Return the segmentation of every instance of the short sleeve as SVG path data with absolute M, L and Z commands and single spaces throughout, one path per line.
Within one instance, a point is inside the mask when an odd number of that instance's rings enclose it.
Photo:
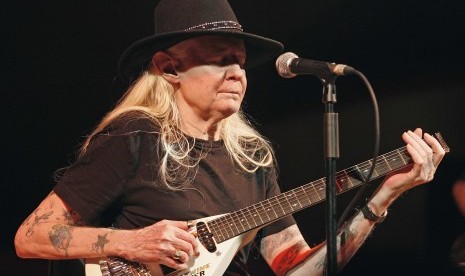
M 93 137 L 85 153 L 77 159 L 75 163 L 70 166 L 59 180 L 57 184 L 54 188 L 54 192 L 71 208 L 79 214 L 84 222 L 93 224 L 110 205 L 123 195 L 126 183 L 133 175 L 133 173 L 138 164 L 138 154 L 140 139 L 140 132 L 150 124 L 149 119 L 141 120 L 131 120 L 123 119 L 113 123 L 106 129 Z

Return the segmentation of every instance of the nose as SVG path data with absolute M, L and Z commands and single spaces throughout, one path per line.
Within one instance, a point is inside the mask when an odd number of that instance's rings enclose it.
M 235 63 L 236 64 L 231 64 L 227 66 L 226 71 L 226 79 L 239 80 L 245 76 L 245 71 L 239 64 Z

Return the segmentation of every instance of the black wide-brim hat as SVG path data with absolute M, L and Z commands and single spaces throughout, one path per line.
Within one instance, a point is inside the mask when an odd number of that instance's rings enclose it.
M 243 40 L 246 48 L 246 61 L 245 68 L 248 69 L 267 61 L 274 57 L 283 50 L 283 46 L 280 42 L 260 36 L 244 32 L 227 0 L 161 0 L 154 11 L 155 31 L 154 35 L 142 39 L 132 44 L 123 54 L 120 59 L 118 66 L 118 74 L 123 78 L 132 82 L 146 69 L 152 57 L 157 51 L 164 50 L 184 40 L 195 37 L 205 35 L 209 35 L 235 37 Z

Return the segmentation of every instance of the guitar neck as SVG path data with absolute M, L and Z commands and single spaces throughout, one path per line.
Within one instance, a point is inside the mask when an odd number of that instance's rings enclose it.
M 325 200 L 326 196 L 326 178 L 322 178 L 276 196 L 270 198 L 250 206 L 228 214 L 208 222 L 207 224 L 217 243 L 219 243 L 244 233 L 252 229 L 260 227 Z M 375 166 L 370 181 L 381 177 L 407 166 L 413 162 L 405 146 L 377 157 Z M 373 161 L 369 160 L 356 165 L 347 169 L 337 172 L 335 178 L 337 195 L 357 187 L 366 182 Z M 449 152 L 449 148 L 438 132 L 435 136 L 441 144 L 446 152 Z

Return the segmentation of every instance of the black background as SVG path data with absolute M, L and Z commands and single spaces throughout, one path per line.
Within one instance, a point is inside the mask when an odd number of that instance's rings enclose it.
M 296 0 L 292 1 L 260 0 L 248 1 L 230 0 L 245 31 L 269 37 L 283 42 L 286 50 L 305 58 L 349 64 L 365 74 L 375 89 L 381 116 L 381 153 L 402 146 L 401 132 L 420 126 L 428 132 L 441 131 L 452 149 L 443 162 L 433 182 L 415 189 L 402 196 L 391 208 L 387 219 L 376 230 L 341 274 L 349 275 L 375 273 L 379 275 L 407 272 L 448 275 L 455 274 L 448 261 L 449 248 L 455 237 L 465 229 L 464 219 L 457 212 L 450 193 L 451 185 L 465 165 L 464 95 L 465 91 L 465 2 L 458 0 L 428 1 L 379 1 L 375 0 L 331 1 Z M 46 275 L 47 261 L 20 260 L 14 254 L 13 239 L 17 227 L 53 187 L 52 177 L 54 170 L 69 164 L 83 139 L 128 87 L 116 77 L 116 66 L 119 56 L 129 44 L 153 32 L 153 9 L 158 1 L 99 0 L 93 1 L 22 1 L 18 0 L 2 8 L 2 49 L 1 66 L 3 100 L 2 105 L 2 212 L 0 246 L 1 275 Z M 277 149 L 282 189 L 287 190 L 324 176 L 323 156 L 321 83 L 316 77 L 302 76 L 287 80 L 276 75 L 272 61 L 248 72 L 249 85 L 244 107 L 260 131 L 272 141 Z M 337 79 L 341 155 L 337 168 L 346 168 L 371 158 L 373 141 L 373 109 L 366 89 L 360 80 L 351 75 Z M 307 241 L 313 245 L 324 239 L 324 203 L 295 215 Z M 250 260 L 251 271 L 256 275 L 269 275 L 258 256 Z M 349 192 L 338 197 L 338 206 L 341 212 L 354 192 Z M 376 180 L 369 189 L 376 189 Z

